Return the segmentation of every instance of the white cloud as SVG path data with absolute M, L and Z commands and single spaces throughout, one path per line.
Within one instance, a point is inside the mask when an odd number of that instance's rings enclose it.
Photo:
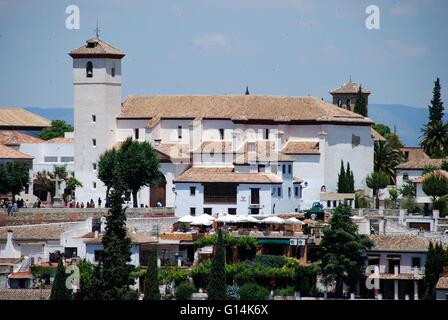
M 407 3 L 405 4 L 397 4 L 392 7 L 391 11 L 392 15 L 397 16 L 411 17 L 415 17 L 417 14 L 417 6 L 416 8 L 415 4 Z
M 427 54 L 429 50 L 427 47 L 409 44 L 406 44 L 398 41 L 390 40 L 391 41 L 386 41 L 385 46 L 392 54 L 399 56 L 399 58 L 410 58 L 414 59 L 419 58 Z
M 225 35 L 221 34 L 208 34 L 210 35 L 206 35 L 199 37 L 195 38 L 192 40 L 192 44 L 196 47 L 202 50 L 205 50 L 220 47 L 228 47 L 230 44 L 230 38 Z

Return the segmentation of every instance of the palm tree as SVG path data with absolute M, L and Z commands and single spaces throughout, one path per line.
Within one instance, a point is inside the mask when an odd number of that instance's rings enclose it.
M 394 149 L 391 144 L 387 141 L 379 141 L 375 142 L 374 149 L 374 172 L 381 172 L 387 175 L 390 179 L 390 183 L 395 184 L 395 167 L 401 163 L 402 159 L 402 155 L 398 149 Z
M 423 134 L 420 138 L 420 143 L 423 147 L 425 152 L 431 157 L 443 157 L 446 151 L 448 140 L 448 124 L 443 123 L 442 121 L 436 120 L 425 125 L 421 130 Z

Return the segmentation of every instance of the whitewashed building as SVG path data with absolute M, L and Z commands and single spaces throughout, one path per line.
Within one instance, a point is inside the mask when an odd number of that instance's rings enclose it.
M 75 130 L 75 175 L 84 184 L 76 193 L 77 201 L 104 198 L 106 189 L 97 177 L 97 165 L 100 155 L 128 137 L 141 141 L 149 141 L 159 153 L 164 180 L 158 188 L 142 188 L 137 196 L 139 205 L 155 206 L 159 201 L 163 206 L 175 207 L 176 215 L 211 213 L 264 214 L 292 212 L 310 207 L 313 202 L 320 201 L 321 192 L 335 192 L 341 160 L 348 161 L 355 176 L 355 189 L 366 189 L 365 178 L 373 169 L 373 138 L 371 128 L 371 120 L 345 109 L 312 97 L 261 96 L 257 95 L 185 96 L 129 96 L 122 102 L 121 92 L 122 60 L 125 54 L 96 37 L 90 40 L 83 46 L 70 52 L 73 59 Z

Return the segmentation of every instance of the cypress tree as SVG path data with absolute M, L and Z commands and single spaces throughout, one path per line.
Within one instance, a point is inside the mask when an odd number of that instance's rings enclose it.
M 444 250 L 442 246 L 438 243 L 434 246 L 432 242 L 429 245 L 425 267 L 424 290 L 424 299 L 434 299 L 435 293 L 435 288 L 438 281 L 440 275 L 443 271 L 445 264 L 447 263 Z
M 354 108 L 354 112 L 366 117 L 367 117 L 368 113 L 367 106 L 367 101 L 362 91 L 361 85 L 360 84 L 356 97 L 356 102 Z
M 354 176 L 352 171 L 351 171 L 349 162 L 347 162 L 346 179 L 347 177 L 347 187 L 346 192 L 349 193 L 353 193 L 354 191 Z
M 128 287 L 134 284 L 134 280 L 130 273 L 134 271 L 134 266 L 130 264 L 131 260 L 131 240 L 127 237 L 126 230 L 126 218 L 125 209 L 122 208 L 122 194 L 121 189 L 114 189 L 110 194 L 111 209 L 107 217 L 107 224 L 105 234 L 102 239 L 103 251 L 100 257 L 100 261 L 94 272 L 95 278 L 92 295 L 93 299 L 116 300 L 124 300 L 136 298 L 135 293 Z
M 226 300 L 226 287 L 225 264 L 225 246 L 221 229 L 217 229 L 217 243 L 215 249 L 215 254 L 213 258 L 210 275 L 208 280 L 208 300 Z
M 338 176 L 337 189 L 338 193 L 345 193 L 347 188 L 347 178 L 346 171 L 345 171 L 343 162 L 341 159 L 341 165 L 340 172 Z
M 148 257 L 148 263 L 147 270 L 145 278 L 144 287 L 144 300 L 160 300 L 161 298 L 159 288 L 158 275 L 157 256 L 155 250 L 150 250 Z
M 431 105 L 428 106 L 429 110 L 429 120 L 430 122 L 439 121 L 443 121 L 444 111 L 443 101 L 441 99 L 441 89 L 440 80 L 438 77 L 434 83 L 433 94 L 433 98 L 431 101 Z
M 54 280 L 51 291 L 50 300 L 71 300 L 72 296 L 72 292 L 67 288 L 66 283 L 67 276 L 65 272 L 65 268 L 63 264 L 63 260 L 61 258 L 58 263 L 57 269 L 56 271 Z

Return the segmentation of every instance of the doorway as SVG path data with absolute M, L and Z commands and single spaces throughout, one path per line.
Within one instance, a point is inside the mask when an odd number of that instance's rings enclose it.
M 162 204 L 162 208 L 166 206 L 166 180 L 164 175 L 160 172 L 159 173 L 159 182 L 157 185 L 153 186 L 150 187 L 150 207 L 157 207 L 157 203 L 159 202 Z

